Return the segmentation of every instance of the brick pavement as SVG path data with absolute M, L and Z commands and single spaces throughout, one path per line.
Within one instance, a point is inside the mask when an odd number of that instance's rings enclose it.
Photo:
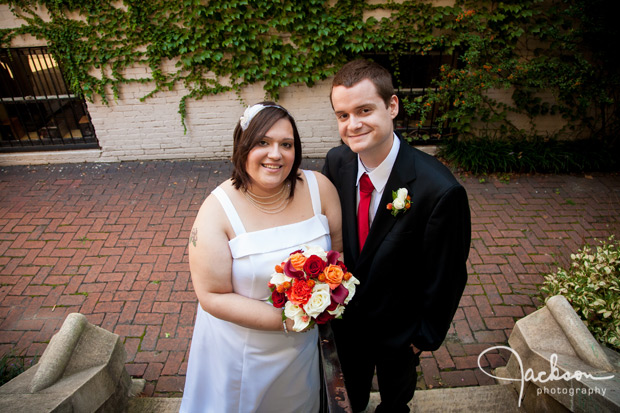
M 197 302 L 191 286 L 186 247 L 192 222 L 204 197 L 231 173 L 228 161 L 161 161 L 106 164 L 78 164 L 0 167 L 0 355 L 15 347 L 29 357 L 40 355 L 69 312 L 82 312 L 91 322 L 122 336 L 126 348 L 128 373 L 147 380 L 146 396 L 179 396 L 183 386 L 187 358 Z M 469 262 L 469 282 L 445 344 L 436 352 L 422 354 L 420 387 L 463 386 L 493 383 L 477 366 L 478 354 L 492 346 L 505 344 L 515 321 L 535 310 L 542 301 L 539 290 L 543 273 L 555 270 L 556 264 L 565 265 L 570 255 L 585 243 L 620 234 L 620 178 L 619 174 L 571 175 L 512 175 L 509 180 L 487 177 L 485 182 L 462 173 L 459 177 L 467 189 L 472 211 L 472 246 Z M 507 353 L 491 352 L 482 357 L 482 365 L 490 368 L 506 365 Z M 323 161 L 304 160 L 305 167 L 318 170 Z

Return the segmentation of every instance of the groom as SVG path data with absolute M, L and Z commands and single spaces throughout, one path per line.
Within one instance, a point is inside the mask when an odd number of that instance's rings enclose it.
M 332 326 L 347 390 L 354 411 L 363 411 L 368 404 L 373 375 L 376 370 L 381 400 L 376 412 L 406 412 L 415 390 L 420 352 L 436 350 L 442 344 L 458 305 L 467 280 L 466 265 L 471 239 L 470 214 L 466 192 L 447 168 L 433 157 L 411 147 L 394 133 L 393 120 L 398 113 L 399 103 L 394 91 L 390 73 L 380 65 L 367 60 L 355 60 L 342 67 L 333 80 L 330 99 L 337 119 L 339 133 L 345 144 L 329 151 L 322 171 L 334 184 L 338 190 L 342 206 L 345 265 L 360 281 L 357 291 L 341 320 L 333 320 Z M 392 191 L 401 194 L 396 201 Z

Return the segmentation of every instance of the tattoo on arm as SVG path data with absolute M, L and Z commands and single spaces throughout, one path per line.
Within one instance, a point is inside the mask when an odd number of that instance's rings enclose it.
M 197 237 L 197 228 L 193 227 L 195 228 L 192 228 L 190 236 L 190 241 L 193 246 L 196 247 Z

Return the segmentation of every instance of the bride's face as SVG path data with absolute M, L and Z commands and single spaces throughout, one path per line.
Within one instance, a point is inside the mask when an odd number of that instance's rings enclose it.
M 250 151 L 246 161 L 246 170 L 251 179 L 251 190 L 258 195 L 262 194 L 267 195 L 278 189 L 289 175 L 295 159 L 294 138 L 293 128 L 290 122 L 286 117 L 276 122 Z

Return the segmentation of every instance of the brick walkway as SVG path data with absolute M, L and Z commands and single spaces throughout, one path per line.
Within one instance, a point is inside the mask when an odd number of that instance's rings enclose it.
M 126 368 L 132 376 L 147 379 L 146 396 L 180 396 L 197 303 L 190 282 L 186 246 L 191 226 L 203 198 L 230 174 L 229 162 L 163 161 L 110 164 L 76 164 L 41 166 L 14 166 L 0 168 L 0 355 L 13 348 L 23 349 L 27 357 L 40 355 L 53 334 L 70 312 L 83 312 L 91 322 L 122 336 L 128 356 Z M 491 346 L 505 344 L 515 321 L 535 310 L 540 303 L 541 275 L 567 263 L 570 254 L 586 243 L 620 234 L 620 175 L 614 174 L 587 176 L 551 175 L 513 176 L 507 181 L 488 177 L 485 183 L 474 177 L 460 176 L 469 193 L 473 222 L 468 285 L 445 344 L 436 352 L 422 355 L 420 387 L 462 386 L 492 383 L 477 367 L 478 354 Z M 507 354 L 488 353 L 481 359 L 484 367 L 504 366 Z M 306 168 L 319 169 L 322 161 L 303 161 Z

